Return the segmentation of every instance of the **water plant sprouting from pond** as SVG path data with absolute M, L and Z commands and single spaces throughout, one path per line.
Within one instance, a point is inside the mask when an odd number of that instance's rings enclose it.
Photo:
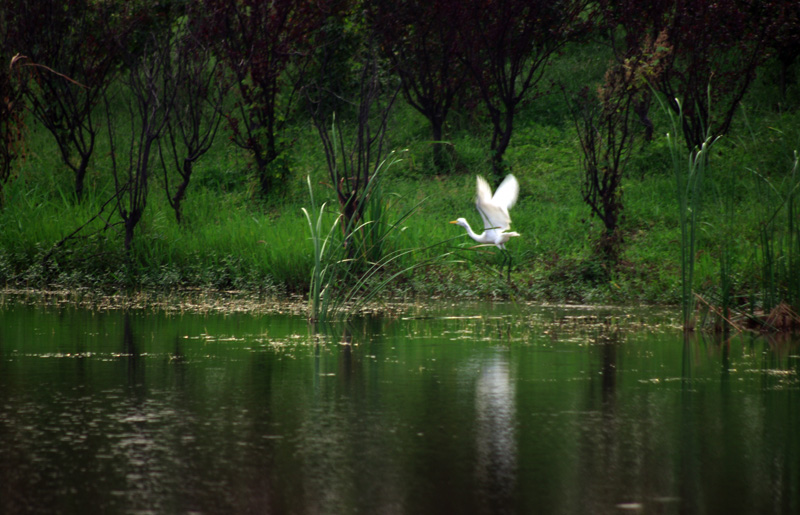
M 319 320 L 321 313 L 327 313 L 327 308 L 330 291 L 326 286 L 331 283 L 329 275 L 334 272 L 333 268 L 330 269 L 322 264 L 329 254 L 328 250 L 341 217 L 336 216 L 327 233 L 323 235 L 324 228 L 323 223 L 326 204 L 324 203 L 318 208 L 316 207 L 311 182 L 309 176 L 308 183 L 311 205 L 311 215 L 304 207 L 302 210 L 307 220 L 313 247 L 313 262 L 312 273 L 309 288 L 309 320 Z
M 681 290 L 682 322 L 684 330 L 692 330 L 694 326 L 694 314 L 695 300 L 693 286 L 698 221 L 702 205 L 703 183 L 708 163 L 709 152 L 719 137 L 713 137 L 708 130 L 705 139 L 700 146 L 687 150 L 682 120 L 683 112 L 679 99 L 675 99 L 679 109 L 677 114 L 670 109 L 664 99 L 659 95 L 655 95 L 659 102 L 663 111 L 668 115 L 672 130 L 666 135 L 672 160 L 672 168 L 675 180 L 675 197 L 679 210 L 680 238 Z

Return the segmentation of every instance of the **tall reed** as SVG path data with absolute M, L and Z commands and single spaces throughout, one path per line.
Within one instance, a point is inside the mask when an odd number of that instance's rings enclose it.
M 684 330 L 692 330 L 694 326 L 694 316 L 695 300 L 693 286 L 698 221 L 702 205 L 703 184 L 708 164 L 710 149 L 719 138 L 713 138 L 709 130 L 706 131 L 706 137 L 701 146 L 688 150 L 682 128 L 683 111 L 680 101 L 676 99 L 680 109 L 677 114 L 672 111 L 661 96 L 655 95 L 659 102 L 663 111 L 668 115 L 672 129 L 667 135 L 668 144 L 672 160 L 672 167 L 675 180 L 675 196 L 679 211 L 679 221 L 681 234 L 680 243 L 682 321 Z

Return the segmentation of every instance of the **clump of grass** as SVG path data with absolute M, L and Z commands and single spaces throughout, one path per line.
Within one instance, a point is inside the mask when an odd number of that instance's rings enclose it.
M 397 236 L 404 230 L 403 224 L 417 209 L 424 200 L 405 211 L 394 221 L 390 221 L 392 213 L 383 197 L 381 181 L 382 173 L 399 159 L 392 154 L 377 166 L 357 207 L 365 215 L 358 221 L 343 222 L 344 216 L 340 214 L 331 219 L 325 213 L 325 202 L 317 209 L 310 178 L 307 179 L 311 204 L 310 211 L 302 207 L 308 226 L 313 252 L 313 261 L 309 290 L 309 320 L 313 322 L 325 322 L 335 319 L 346 319 L 372 301 L 396 279 L 421 266 L 427 265 L 449 254 L 437 254 L 431 250 L 437 243 L 424 248 L 395 248 Z M 416 255 L 429 256 L 415 261 L 409 259 Z
M 329 306 L 332 299 L 332 281 L 331 276 L 336 273 L 336 269 L 329 262 L 331 257 L 330 246 L 334 244 L 335 233 L 342 217 L 337 215 L 326 232 L 323 224 L 326 204 L 325 202 L 317 210 L 314 198 L 313 188 L 309 177 L 307 181 L 311 203 L 311 214 L 303 206 L 302 210 L 307 220 L 313 249 L 313 263 L 309 291 L 309 319 L 313 321 L 319 320 L 329 313 Z
M 800 208 L 797 197 L 800 190 L 800 177 L 798 173 L 798 154 L 795 150 L 792 170 L 784 179 L 781 184 L 775 185 L 766 177 L 753 171 L 756 182 L 756 190 L 759 194 L 763 208 L 763 214 L 758 229 L 759 237 L 757 254 L 761 271 L 762 307 L 765 312 L 769 312 L 784 301 L 795 307 L 800 306 L 800 225 L 797 220 L 800 216 Z

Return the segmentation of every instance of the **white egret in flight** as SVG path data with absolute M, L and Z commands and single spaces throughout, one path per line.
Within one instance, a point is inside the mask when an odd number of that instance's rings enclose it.
M 510 281 L 511 257 L 504 245 L 512 237 L 521 236 L 516 232 L 509 231 L 511 222 L 509 210 L 517 201 L 519 190 L 518 180 L 513 175 L 508 174 L 493 195 L 490 186 L 484 178 L 477 176 L 477 193 L 475 203 L 477 209 L 484 223 L 484 232 L 478 235 L 474 232 L 465 218 L 459 218 L 449 223 L 464 227 L 470 237 L 478 243 L 497 246 L 503 253 L 503 261 L 501 265 L 501 276 L 504 263 L 508 262 L 508 277 Z

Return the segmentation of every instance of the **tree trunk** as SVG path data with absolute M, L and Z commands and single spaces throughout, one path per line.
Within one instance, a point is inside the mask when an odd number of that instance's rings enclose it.
M 181 225 L 182 219 L 182 210 L 181 203 L 185 196 L 189 183 L 192 172 L 192 162 L 187 159 L 184 162 L 183 171 L 182 175 L 183 179 L 179 185 L 173 197 L 172 201 L 173 209 L 174 209 L 177 223 Z
M 504 154 L 509 145 L 513 128 L 513 109 L 505 111 L 504 122 L 505 127 L 501 128 L 499 121 L 496 124 L 493 139 L 493 144 L 491 149 L 492 153 L 492 166 L 493 172 L 497 179 L 501 179 L 506 174 L 507 170 L 504 161 Z
M 124 224 L 125 228 L 125 232 L 124 247 L 126 254 L 130 254 L 134 233 L 135 228 L 139 221 L 142 213 L 140 209 L 136 209 L 131 211 L 126 219 Z
M 254 155 L 256 156 L 257 170 L 261 195 L 266 198 L 273 188 L 275 184 L 274 177 L 270 169 L 270 165 L 276 161 L 278 154 L 274 135 L 267 134 L 266 148 L 261 151 L 254 151 Z
M 75 170 L 75 194 L 78 202 L 81 202 L 82 200 L 84 188 L 84 180 L 86 172 L 86 166 L 81 166 Z
M 446 161 L 446 147 L 442 141 L 443 135 L 443 121 L 438 117 L 432 117 L 430 121 L 431 121 L 433 136 L 433 161 L 437 172 L 443 172 L 448 164 Z

